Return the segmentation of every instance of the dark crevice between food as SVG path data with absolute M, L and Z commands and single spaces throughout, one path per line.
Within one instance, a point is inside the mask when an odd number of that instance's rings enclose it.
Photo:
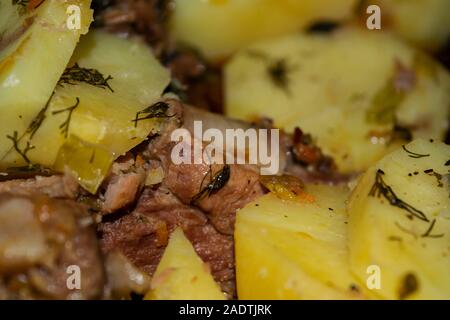
M 337 30 L 340 26 L 341 25 L 337 22 L 333 21 L 317 21 L 310 25 L 306 30 L 309 34 L 310 33 L 329 34 Z

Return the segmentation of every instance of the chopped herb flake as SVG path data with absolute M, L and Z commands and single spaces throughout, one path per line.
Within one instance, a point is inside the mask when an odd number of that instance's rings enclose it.
M 64 136 L 66 139 L 68 136 L 69 131 L 70 127 L 70 124 L 73 112 L 79 105 L 80 101 L 80 100 L 77 96 L 76 101 L 76 103 L 72 106 L 67 108 L 51 112 L 54 116 L 55 115 L 66 112 L 68 113 L 66 120 L 59 126 L 61 132 Z
M 131 121 L 135 123 L 135 127 L 137 127 L 137 123 L 140 121 L 148 119 L 167 118 L 173 117 L 167 114 L 168 108 L 169 110 L 169 105 L 165 102 L 160 101 L 160 102 L 155 103 L 148 107 L 136 113 L 135 119 Z
M 205 176 L 200 186 L 200 192 L 191 199 L 191 204 L 195 204 L 197 201 L 216 193 L 225 186 L 228 181 L 230 177 L 230 165 L 224 165 L 224 167 L 220 170 L 213 176 L 211 167 L 209 171 Z M 203 186 L 205 179 L 209 174 L 210 178 L 210 182 L 204 187 Z
M 429 221 L 425 214 L 421 211 L 408 204 L 399 198 L 398 197 L 390 186 L 386 184 L 383 178 L 385 173 L 379 168 L 376 173 L 376 176 L 374 184 L 369 193 L 369 196 L 378 197 L 382 196 L 388 201 L 390 205 L 395 206 L 399 208 L 408 212 L 408 217 L 412 218 L 415 217 L 423 221 L 428 222 Z
M 59 80 L 57 85 L 63 86 L 64 84 L 75 85 L 80 82 L 82 82 L 104 89 L 109 89 L 112 93 L 114 91 L 109 84 L 108 81 L 113 79 L 110 75 L 105 78 L 103 74 L 96 69 L 91 69 L 80 67 L 76 62 L 75 65 L 66 69 Z
M 415 159 L 419 158 L 428 157 L 431 155 L 429 154 L 421 154 L 413 152 L 407 149 L 405 145 L 402 146 L 402 147 L 404 151 L 408 153 L 408 156 L 412 158 L 417 158 Z

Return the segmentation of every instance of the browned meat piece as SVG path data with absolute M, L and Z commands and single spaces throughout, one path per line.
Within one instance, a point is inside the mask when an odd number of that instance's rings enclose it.
M 118 159 L 112 166 L 109 176 L 103 184 L 106 189 L 103 196 L 104 200 L 102 206 L 102 213 L 111 213 L 123 208 L 133 203 L 136 199 L 146 179 L 148 166 L 142 158 L 141 156 L 134 157 L 130 152 L 128 154 Z
M 209 176 L 209 166 L 205 164 L 195 165 L 174 165 L 171 161 L 170 154 L 175 143 L 170 140 L 172 131 L 182 126 L 186 111 L 181 103 L 175 100 L 164 100 L 169 106 L 168 114 L 173 115 L 168 120 L 164 129 L 158 137 L 152 139 L 147 149 L 142 155 L 148 161 L 159 160 L 164 171 L 164 178 L 158 190 L 147 188 L 140 197 L 134 210 L 118 218 L 113 215 L 105 217 L 106 221 L 100 225 L 103 248 L 107 253 L 118 248 L 134 264 L 148 273 L 153 274 L 166 246 L 170 232 L 177 226 L 181 226 L 202 259 L 209 264 L 215 278 L 231 296 L 234 292 L 234 259 L 232 234 L 236 210 L 265 192 L 259 184 L 259 176 L 252 167 L 234 165 L 230 166 L 230 175 L 223 187 L 215 193 L 200 199 L 193 206 L 192 199 L 202 189 L 202 182 L 206 181 L 205 176 Z M 211 167 L 215 172 L 223 166 L 215 165 Z
M 202 120 L 204 129 L 214 127 L 220 130 L 241 128 L 246 129 L 251 128 L 249 124 L 215 115 L 187 106 L 183 106 L 179 101 L 173 100 L 164 101 L 170 106 L 170 114 L 174 116 L 168 122 L 167 126 L 161 135 L 150 142 L 146 156 L 153 159 L 159 159 L 164 169 L 165 177 L 162 183 L 186 205 L 190 204 L 196 206 L 206 213 L 214 226 L 219 232 L 232 235 L 233 231 L 235 212 L 264 193 L 264 189 L 260 186 L 257 167 L 238 165 L 230 165 L 230 177 L 222 187 L 214 192 L 206 194 L 205 189 L 211 181 L 212 176 L 222 169 L 223 165 L 214 165 L 210 168 L 207 164 L 185 164 L 177 165 L 173 164 L 170 157 L 171 151 L 175 143 L 170 141 L 171 132 L 181 126 L 187 129 L 192 133 L 192 124 L 194 120 Z M 323 154 L 321 150 L 313 143 L 310 137 L 297 128 L 293 137 L 282 132 L 280 144 L 280 172 L 287 172 L 307 182 L 323 181 L 337 183 L 345 182 L 348 177 L 337 174 L 335 165 L 332 159 Z M 194 200 L 198 194 L 204 192 L 206 195 Z M 256 123 L 255 128 L 264 125 Z
M 195 201 L 194 197 L 202 191 L 210 181 L 210 170 L 212 170 L 213 175 L 224 167 L 216 164 L 210 168 L 207 164 L 197 165 L 178 165 L 170 164 L 166 173 L 166 177 L 163 183 L 185 204 L 192 204 L 197 206 L 207 213 L 210 220 L 217 230 L 222 233 L 232 235 L 234 229 L 235 215 L 236 211 L 265 193 L 259 182 L 259 174 L 246 166 L 236 165 L 230 165 L 230 176 L 225 185 L 216 192 L 212 194 L 204 196 Z
M 213 276 L 221 285 L 223 290 L 232 295 L 234 291 L 234 260 L 233 241 L 232 237 L 218 233 L 202 212 L 195 208 L 182 203 L 169 191 L 162 187 L 156 190 L 146 188 L 143 192 L 134 211 L 111 222 L 105 222 L 100 225 L 100 229 L 102 236 L 102 248 L 106 252 L 118 249 L 134 264 L 151 275 L 155 270 L 167 244 L 170 233 L 178 226 L 182 228 L 193 245 L 200 257 L 210 266 Z
M 129 173 L 120 175 L 114 177 L 107 189 L 105 196 L 105 201 L 102 208 L 105 213 L 111 213 L 120 209 L 133 202 L 140 188 L 143 181 L 143 177 L 137 173 Z
M 3 192 L 0 196 L 0 288 L 0 294 L 3 298 L 14 299 L 89 299 L 101 297 L 104 283 L 103 267 L 91 218 L 87 213 L 86 209 L 75 202 L 70 200 L 51 199 L 44 195 L 17 195 Z M 72 282 L 69 276 L 78 270 L 70 271 L 73 267 L 79 268 L 80 282 L 80 289 L 68 288 L 68 283 L 76 285 L 76 281 Z
M 54 175 L 46 177 L 41 176 L 37 176 L 33 178 L 27 179 L 8 180 L 6 181 L 0 182 L 0 193 L 5 192 L 9 192 L 18 195 L 27 195 L 36 193 L 36 192 L 45 194 L 53 198 L 66 198 L 73 199 L 78 195 L 79 186 L 76 180 L 66 173 L 65 175 Z
M 170 141 L 171 132 L 182 125 L 188 129 L 193 125 L 188 122 L 195 119 L 189 115 L 193 113 L 191 107 L 183 109 L 183 105 L 175 100 L 165 100 L 169 104 L 172 117 L 162 134 L 151 142 L 146 156 L 160 160 L 164 169 L 164 179 L 162 183 L 166 187 L 186 205 L 195 205 L 204 211 L 216 229 L 220 232 L 229 235 L 233 234 L 235 216 L 235 212 L 264 193 L 259 181 L 259 175 L 253 167 L 240 165 L 230 165 L 230 177 L 218 191 L 193 201 L 194 197 L 208 184 L 212 182 L 210 177 L 224 166 L 214 164 L 211 168 L 206 164 L 187 164 L 175 165 L 170 157 L 172 149 L 175 143 Z

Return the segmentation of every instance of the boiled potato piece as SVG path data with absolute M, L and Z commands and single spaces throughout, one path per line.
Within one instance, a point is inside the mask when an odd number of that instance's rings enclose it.
M 124 39 L 99 31 L 92 31 L 83 38 L 72 56 L 69 67 L 63 75 L 48 106 L 44 107 L 44 121 L 31 139 L 23 139 L 21 146 L 25 149 L 25 144 L 29 142 L 35 147 L 26 154 L 32 163 L 48 166 L 53 166 L 57 157 L 56 168 L 62 170 L 65 165 L 78 177 L 81 185 L 91 192 L 95 193 L 112 161 L 144 140 L 152 131 L 156 132 L 164 119 L 150 119 L 133 123 L 136 113 L 149 106 L 158 99 L 170 80 L 169 72 L 161 66 L 144 43 Z M 101 75 L 102 80 L 110 79 L 105 82 L 92 83 L 69 80 L 65 81 L 68 70 L 78 73 L 80 68 L 95 70 Z M 26 164 L 17 152 L 10 152 L 4 160 L 11 165 Z M 87 161 L 67 161 L 79 152 L 77 159 L 81 157 Z M 76 147 L 87 143 L 92 147 L 80 147 L 81 153 Z M 59 151 L 63 143 L 68 145 Z M 67 152 L 72 152 L 72 156 L 67 156 Z M 96 148 L 98 152 L 94 152 L 92 148 Z M 74 140 L 69 138 L 75 136 Z
M 387 34 L 351 29 L 346 29 L 327 35 L 293 35 L 251 46 L 237 54 L 226 67 L 226 115 L 248 120 L 263 116 L 272 117 L 276 125 L 291 131 L 298 125 L 303 131 L 311 133 L 325 153 L 333 156 L 340 170 L 344 172 L 363 171 L 387 153 L 404 143 L 410 136 L 442 139 L 448 126 L 450 97 L 450 77 L 447 71 L 438 65 L 427 56 L 410 48 Z
M 29 11 L 28 7 L 24 7 L 18 4 L 14 5 L 11 1 L 2 1 L 0 9 L 1 15 L 0 32 L 2 36 L 0 42 L 0 102 L 0 118 L 2 122 L 0 129 L 0 167 L 10 166 L 15 164 L 9 156 L 13 147 L 12 140 L 15 131 L 19 137 L 29 130 L 34 118 L 47 102 L 58 80 L 70 59 L 81 34 L 85 34 L 92 19 L 92 12 L 90 8 L 91 0 L 47 0 L 36 9 Z M 73 30 L 67 28 L 66 23 L 69 16 L 66 12 L 68 5 L 77 5 L 80 9 L 81 28 Z
M 225 300 L 224 295 L 210 273 L 208 266 L 204 264 L 200 257 L 196 253 L 191 243 L 185 236 L 181 229 L 176 229 L 171 236 L 162 258 L 152 279 L 152 289 L 144 298 L 150 300 Z
M 12 54 L 29 35 L 30 26 L 33 24 L 36 13 L 36 10 L 28 10 L 27 6 L 22 6 L 14 4 L 13 1 L 4 1 L 0 3 L 0 33 L 2 36 L 1 44 L 2 50 L 0 50 L 0 61 L 2 61 L 8 56 Z M 29 33 L 26 36 L 25 33 Z
M 195 0 L 188 1 L 183 0 L 176 0 L 171 23 L 174 35 L 177 40 L 200 50 L 209 59 L 219 59 L 255 41 L 297 31 L 311 23 L 317 19 L 340 20 L 350 17 L 356 0 L 339 0 L 335 1 L 321 0 Z
M 450 35 L 450 20 L 448 17 L 450 10 L 450 1 L 446 0 L 429 0 L 425 1 L 421 0 L 397 1 L 387 0 L 365 0 L 361 5 L 361 16 L 364 17 L 364 27 L 367 16 L 366 11 L 368 5 L 378 5 L 381 10 L 382 24 L 381 26 L 383 31 L 391 30 L 412 43 L 421 47 L 427 50 L 434 50 L 445 44 Z
M 367 268 L 373 265 L 380 269 L 380 289 L 374 289 L 378 294 L 389 299 L 450 299 L 450 201 L 449 197 L 450 147 L 440 142 L 425 140 L 417 140 L 385 157 L 363 175 L 352 195 L 348 204 L 349 220 L 349 245 L 351 268 L 361 281 L 368 279 Z
M 349 193 L 348 188 L 314 185 L 305 188 L 314 201 L 306 200 L 311 197 L 302 197 L 295 201 L 283 200 L 272 193 L 266 195 L 249 204 L 237 213 L 235 235 L 237 289 L 239 299 L 341 299 L 362 298 L 360 286 L 350 273 L 347 258 L 347 216 L 345 210 L 345 201 Z

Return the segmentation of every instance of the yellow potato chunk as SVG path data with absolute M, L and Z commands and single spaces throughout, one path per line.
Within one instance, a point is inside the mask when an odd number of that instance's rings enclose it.
M 86 33 L 92 19 L 92 12 L 90 8 L 91 0 L 47 0 L 31 12 L 27 7 L 7 1 L 2 1 L 0 5 L 0 32 L 2 36 L 0 42 L 0 92 L 0 117 L 2 124 L 0 128 L 0 167 L 11 166 L 15 165 L 8 156 L 13 146 L 12 139 L 15 131 L 19 137 L 31 131 L 30 126 L 33 120 L 49 99 L 59 78 L 63 72 L 70 58 L 81 35 Z M 67 8 L 71 5 L 76 5 L 80 10 L 80 29 L 70 30 L 67 26 L 68 15 Z
M 224 300 L 225 296 L 221 291 L 219 286 L 214 280 L 207 266 L 196 253 L 191 243 L 185 236 L 181 229 L 176 229 L 171 236 L 162 258 L 152 279 L 152 290 L 144 297 L 148 300 Z
M 66 165 L 79 180 L 81 185 L 94 194 L 107 172 L 112 161 L 146 139 L 149 134 L 158 131 L 164 119 L 150 119 L 134 122 L 137 113 L 148 107 L 159 98 L 170 80 L 169 72 L 154 58 L 150 48 L 141 42 L 123 39 L 100 31 L 92 31 L 82 39 L 71 59 L 68 67 L 61 78 L 49 103 L 36 115 L 36 119 L 43 119 L 34 135 L 27 135 L 20 141 L 19 148 L 23 151 L 28 143 L 33 147 L 26 154 L 30 162 L 63 170 Z M 26 163 L 20 154 L 11 148 L 1 163 L 11 166 L 25 165 Z M 77 161 L 63 161 L 62 159 L 70 160 L 77 153 Z M 77 81 L 78 77 L 85 77 L 88 81 Z M 94 155 L 93 148 L 99 150 Z M 80 147 L 87 144 L 91 147 Z M 11 147 L 11 142 L 6 145 Z M 84 76 L 88 72 L 89 77 Z
M 338 0 L 334 1 L 322 0 L 195 0 L 176 0 L 171 23 L 174 35 L 178 41 L 197 48 L 207 57 L 211 59 L 219 59 L 253 42 L 263 39 L 274 37 L 299 30 L 316 20 L 341 20 L 350 17 L 356 0 Z
M 226 65 L 225 78 L 226 114 L 233 117 L 249 120 L 264 116 L 274 119 L 276 125 L 291 132 L 297 125 L 304 131 L 310 133 L 325 153 L 333 157 L 342 173 L 363 171 L 382 157 L 411 138 L 426 138 L 443 139 L 448 126 L 450 97 L 450 77 L 447 71 L 426 55 L 411 48 L 387 34 L 353 29 L 344 29 L 328 35 L 294 35 L 253 45 L 241 51 Z
M 315 185 L 308 185 L 306 190 L 315 199 L 313 202 L 300 199 L 296 201 L 282 200 L 274 194 L 270 193 L 249 204 L 237 213 L 235 235 L 237 290 L 239 299 L 344 299 L 361 298 L 363 289 L 351 275 L 347 258 L 347 248 L 345 200 L 349 192 L 347 188 Z
M 450 164 L 450 147 L 440 142 L 419 139 L 388 155 L 367 171 L 361 178 L 348 203 L 349 221 L 349 240 L 350 262 L 352 271 L 362 282 L 367 281 L 375 285 L 373 289 L 378 294 L 387 299 L 450 299 L 450 198 L 449 174 Z M 371 273 L 370 278 L 375 274 L 378 278 L 377 282 L 371 282 L 374 278 L 369 279 L 368 268 L 374 266 L 379 270 L 378 274 Z

